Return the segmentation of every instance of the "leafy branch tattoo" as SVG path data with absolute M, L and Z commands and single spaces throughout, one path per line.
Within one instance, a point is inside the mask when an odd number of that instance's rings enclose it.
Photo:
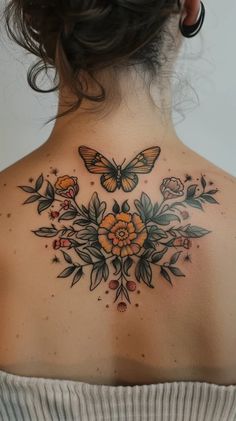
M 143 192 L 140 197 L 129 204 L 127 200 L 119 204 L 115 199 L 112 209 L 108 209 L 107 202 L 101 201 L 96 191 L 86 206 L 77 201 L 79 186 L 77 177 L 66 175 L 57 178 L 53 186 L 41 173 L 34 186 L 17 186 L 30 195 L 22 204 L 38 202 L 37 210 L 39 215 L 58 201 L 58 210 L 50 209 L 49 218 L 59 224 L 62 221 L 74 221 L 68 225 L 57 226 L 51 222 L 51 226 L 43 227 L 32 231 L 36 236 L 49 238 L 54 237 L 52 244 L 52 249 L 61 251 L 62 257 L 68 265 L 57 277 L 62 278 L 72 278 L 71 287 L 78 283 L 86 272 L 90 277 L 89 291 L 93 291 L 104 281 L 115 295 L 114 302 L 117 306 L 117 310 L 121 312 L 125 311 L 131 303 L 131 295 L 137 290 L 137 286 L 143 284 L 150 288 L 154 288 L 153 268 L 159 268 L 160 276 L 173 287 L 172 278 L 186 276 L 179 267 L 180 257 L 184 250 L 190 250 L 193 241 L 210 233 L 208 229 L 184 222 L 190 218 L 188 207 L 202 210 L 206 204 L 219 204 L 214 196 L 219 189 L 212 189 L 203 175 L 196 184 L 191 182 L 188 186 L 182 182 L 180 178 L 172 177 L 164 178 L 160 186 L 160 190 L 162 198 L 160 202 L 153 202 L 147 194 Z M 181 261 L 186 262 L 192 262 L 188 253 Z M 43 186 L 45 180 L 47 183 L 44 195 L 39 192 Z

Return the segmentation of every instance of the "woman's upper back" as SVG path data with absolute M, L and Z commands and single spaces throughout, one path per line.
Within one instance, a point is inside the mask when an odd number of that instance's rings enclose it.
M 115 163 L 116 174 L 100 169 L 97 174 L 88 172 L 88 167 L 95 164 L 94 159 L 102 159 L 99 154 L 90 158 L 91 151 L 84 149 L 81 157 L 58 156 L 44 146 L 1 173 L 1 193 L 2 197 L 0 223 L 2 237 L 0 258 L 1 268 L 0 368 L 16 374 L 71 379 L 100 384 L 144 384 L 179 380 L 208 381 L 220 384 L 236 384 L 234 351 L 236 343 L 235 322 L 236 317 L 235 302 L 234 261 L 236 256 L 235 187 L 234 179 L 182 145 L 175 150 L 164 146 L 158 157 L 154 156 L 157 150 L 150 150 L 145 157 L 149 164 L 153 160 L 153 171 L 135 172 L 134 156 L 146 149 L 138 146 L 136 151 L 127 151 L 128 171 L 120 172 Z M 96 149 L 104 154 L 111 164 L 112 156 L 118 164 L 123 162 L 117 148 L 106 152 L 98 144 Z M 137 186 L 129 192 L 124 191 L 125 177 L 137 181 Z M 114 192 L 110 193 L 104 187 L 105 179 L 111 175 L 109 182 L 116 183 Z M 34 192 L 36 180 L 40 189 Z

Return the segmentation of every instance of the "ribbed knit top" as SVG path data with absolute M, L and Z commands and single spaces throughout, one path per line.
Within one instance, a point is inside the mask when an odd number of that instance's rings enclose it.
M 168 382 L 145 385 L 123 386 L 97 385 L 76 381 L 14 375 L 0 370 L 0 421 L 134 421 L 236 421 L 236 385 L 220 385 L 204 382 L 194 382 L 186 381 Z

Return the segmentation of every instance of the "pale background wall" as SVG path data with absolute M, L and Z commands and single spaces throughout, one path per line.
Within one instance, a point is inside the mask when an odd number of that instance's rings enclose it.
M 236 176 L 236 134 L 235 130 L 236 108 L 236 54 L 235 50 L 236 28 L 235 22 L 236 12 L 236 0 L 203 0 L 206 8 L 206 20 L 200 36 L 194 39 L 186 40 L 177 70 L 177 73 L 182 81 L 176 101 L 180 102 L 179 107 L 185 115 L 185 120 L 181 122 L 181 116 L 175 112 L 174 117 L 178 134 L 188 146 L 230 173 Z M 18 47 L 5 38 L 1 22 L 0 44 L 0 170 L 9 166 L 41 145 L 48 138 L 54 123 L 42 127 L 46 120 L 53 116 L 56 110 L 57 100 L 56 94 L 37 94 L 28 87 L 26 79 L 26 72 L 28 65 L 34 58 L 26 54 Z M 0 6 L 4 6 L 5 0 L 0 0 Z

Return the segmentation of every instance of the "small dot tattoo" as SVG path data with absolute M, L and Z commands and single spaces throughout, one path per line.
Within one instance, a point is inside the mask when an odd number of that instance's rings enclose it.
M 59 263 L 60 261 L 60 259 L 55 255 L 52 259 L 52 263 Z
M 92 186 L 95 184 L 94 181 L 91 181 L 90 184 Z
M 184 182 L 192 181 L 192 176 L 188 174 L 185 174 L 185 181 Z
M 34 180 L 31 176 L 28 181 L 29 181 L 31 184 Z
M 55 175 L 56 177 L 59 171 L 57 168 L 53 168 L 51 171 L 51 174 Z M 51 166 L 51 168 L 52 168 L 52 167 Z
M 11 217 L 11 213 L 8 213 L 7 216 L 8 218 Z

